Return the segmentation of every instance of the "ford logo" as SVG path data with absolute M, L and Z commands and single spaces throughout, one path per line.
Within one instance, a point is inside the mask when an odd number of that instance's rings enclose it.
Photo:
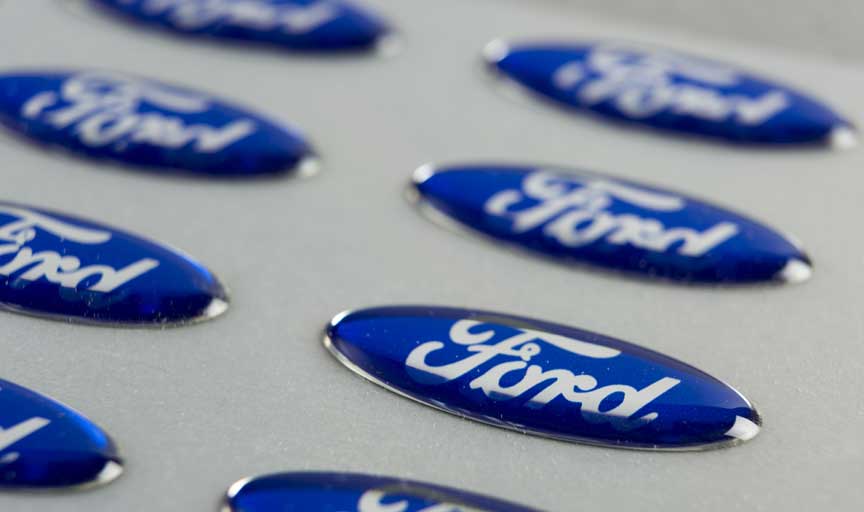
M 338 361 L 360 375 L 388 389 L 426 405 L 498 427 L 563 440 L 611 447 L 668 450 L 694 450 L 734 445 L 752 438 L 760 431 L 760 417 L 747 399 L 728 385 L 691 366 L 664 355 L 607 336 L 544 321 L 483 311 L 429 306 L 391 306 L 346 312 L 336 316 L 326 329 L 324 344 Z
M 128 20 L 147 26 L 158 27 L 178 34 L 208 37 L 215 40 L 240 42 L 293 50 L 330 52 L 365 51 L 381 47 L 387 40 L 391 32 L 386 22 L 367 9 L 343 0 L 91 0 L 99 6 Z
M 216 317 L 228 309 L 227 295 L 217 278 L 201 264 L 180 252 L 125 232 L 70 216 L 0 201 L 0 307 L 16 312 L 87 323 L 161 326 L 194 322 Z
M 494 41 L 487 46 L 484 53 L 489 66 L 495 74 L 512 81 L 563 107 L 579 111 L 589 111 L 607 118 L 661 129 L 712 137 L 734 142 L 766 144 L 826 144 L 847 148 L 855 143 L 854 131 L 850 123 L 819 101 L 803 93 L 727 64 L 662 49 L 652 49 L 611 42 L 509 44 L 502 41 Z
M 238 481 L 229 488 L 226 498 L 225 512 L 271 512 L 279 510 L 313 512 L 527 512 L 540 511 L 494 498 L 446 487 L 402 479 L 349 473 L 297 472 L 271 474 Z
M 0 74 L 0 122 L 18 133 L 38 142 L 65 148 L 81 155 L 112 160 L 136 166 L 218 176 L 269 175 L 297 171 L 307 172 L 314 163 L 313 149 L 298 133 L 253 113 L 195 91 L 118 73 L 98 71 L 74 72 L 28 72 Z
M 646 277 L 658 277 L 680 281 L 710 283 L 800 282 L 810 277 L 812 270 L 809 258 L 794 240 L 752 219 L 682 194 L 594 173 L 549 167 L 477 164 L 445 167 L 423 166 L 414 173 L 414 192 L 422 210 L 434 219 L 444 218 L 484 235 L 567 263 L 584 264 Z
M 0 378 L 0 487 L 25 488 L 54 488 L 92 486 L 110 482 L 122 473 L 122 462 L 111 439 L 98 427 L 75 411 L 53 400 Z

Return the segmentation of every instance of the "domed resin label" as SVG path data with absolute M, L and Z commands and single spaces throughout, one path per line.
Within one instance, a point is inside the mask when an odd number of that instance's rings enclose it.
M 570 441 L 623 448 L 689 450 L 728 446 L 750 439 L 759 432 L 760 417 L 750 403 L 733 388 L 699 370 L 667 356 L 606 336 L 548 322 L 490 312 L 430 306 L 389 306 L 343 313 L 334 318 L 326 330 L 325 345 L 340 362 L 369 380 L 419 402 L 461 416 L 508 429 Z
M 226 499 L 225 512 L 271 512 L 279 510 L 313 512 L 540 512 L 537 510 L 490 497 L 446 487 L 396 478 L 347 473 L 299 472 L 295 473 L 279 473 L 241 480 L 230 487 Z
M 97 5 L 141 24 L 165 29 L 179 34 L 208 37 L 214 39 L 264 45 L 293 50 L 337 52 L 370 50 L 376 48 L 391 32 L 386 22 L 369 10 L 344 0 L 91 0 Z
M 170 170 L 217 176 L 241 176 L 278 174 L 299 170 L 313 160 L 312 147 L 297 134 L 258 115 L 198 92 L 128 75 L 98 71 L 62 72 L 38 72 L 0 73 L 0 123 L 38 142 L 58 146 L 89 157 L 102 158 L 158 170 Z
M 98 427 L 76 412 L 57 402 L 10 382 L 0 379 L 0 488 L 49 488 L 86 486 L 108 483 L 122 473 L 122 463 L 110 438 Z
M 766 226 L 747 217 L 682 194 L 594 173 L 549 167 L 478 164 L 445 167 L 423 166 L 414 174 L 414 186 L 422 208 L 434 220 L 444 217 L 493 238 L 569 264 L 585 264 L 647 277 L 656 277 L 688 282 L 714 283 L 799 282 L 811 277 L 812 269 L 809 258 L 793 240 Z
M 136 236 L 106 226 L 65 215 L 15 204 L 0 202 L 0 307 L 17 312 L 88 323 L 141 325 L 160 325 L 193 322 L 215 317 L 227 310 L 227 295 L 217 278 L 198 262 L 177 251 Z
M 662 49 L 644 48 L 613 42 L 536 43 L 515 44 L 495 41 L 487 46 L 484 57 L 495 72 L 566 108 L 591 112 L 612 119 L 668 130 L 718 138 L 734 142 L 768 144 L 826 144 L 845 147 L 855 144 L 854 130 L 851 124 L 821 102 L 803 93 L 727 64 Z

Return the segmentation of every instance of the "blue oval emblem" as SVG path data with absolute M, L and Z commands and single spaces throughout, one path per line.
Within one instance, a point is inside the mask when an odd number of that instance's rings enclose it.
M 181 34 L 261 44 L 294 50 L 317 51 L 364 51 L 377 48 L 391 32 L 387 24 L 378 16 L 368 10 L 343 0 L 93 0 L 98 4 L 132 21 L 169 30 Z
M 802 93 L 728 65 L 667 50 L 639 48 L 619 43 L 513 44 L 495 41 L 486 47 L 485 56 L 493 71 L 565 107 L 589 111 L 613 119 L 641 124 L 657 128 L 714 137 L 736 142 L 768 144 L 828 144 L 839 147 L 847 147 L 855 144 L 854 130 L 850 123 L 822 103 Z
M 217 278 L 199 263 L 179 252 L 118 230 L 70 216 L 0 201 L 0 307 L 17 312 L 88 323 L 158 325 L 194 322 L 214 317 L 227 310 L 227 296 Z
M 230 486 L 226 499 L 228 512 L 271 512 L 276 511 L 333 512 L 540 512 L 535 509 L 472 493 L 446 487 L 401 479 L 349 473 L 298 472 L 273 474 L 242 480 Z
M 685 195 L 593 173 L 538 167 L 494 165 L 467 165 L 442 168 L 423 166 L 414 173 L 414 185 L 419 196 L 421 209 L 435 219 L 444 216 L 483 234 L 570 263 L 584 263 L 638 275 L 701 283 L 751 283 L 765 281 L 800 282 L 810 277 L 812 270 L 809 259 L 794 241 L 755 221 Z
M 186 171 L 211 175 L 238 176 L 282 173 L 306 168 L 313 157 L 313 150 L 300 136 L 257 115 L 194 91 L 114 72 L 83 71 L 79 72 L 21 72 L 0 74 L 0 123 L 39 142 L 60 146 L 86 156 L 111 159 L 138 166 Z
M 748 401 L 732 387 L 682 362 L 638 346 L 598 334 L 538 320 L 481 311 L 427 306 L 392 306 L 345 312 L 335 317 L 326 330 L 325 345 L 341 363 L 366 378 L 397 393 L 440 410 L 499 427 L 568 441 L 624 448 L 675 450 L 693 450 L 733 445 L 752 438 L 759 432 L 760 417 Z
M 0 378 L 0 487 L 29 487 L 50 488 L 87 486 L 108 483 L 122 473 L 122 462 L 111 439 L 98 427 L 76 412 L 53 400 Z

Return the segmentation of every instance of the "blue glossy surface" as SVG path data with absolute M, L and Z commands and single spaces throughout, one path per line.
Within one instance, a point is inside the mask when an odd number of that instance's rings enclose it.
M 182 34 L 261 44 L 293 50 L 334 52 L 374 50 L 383 37 L 391 32 L 382 19 L 368 10 L 350 2 L 337 0 L 92 0 L 97 4 L 136 22 L 159 27 Z
M 7 381 L 0 379 L 0 487 L 46 487 L 50 488 L 105 483 L 117 477 L 123 469 L 113 442 L 101 429 L 76 412 L 46 397 Z
M 852 144 L 851 124 L 821 102 L 796 90 L 729 65 L 663 49 L 640 48 L 633 45 L 609 42 L 507 44 L 495 41 L 487 47 L 486 56 L 492 69 L 559 105 L 578 110 L 586 110 L 612 119 L 640 124 L 656 128 L 720 138 L 728 141 L 765 144 Z
M 759 431 L 760 417 L 745 398 L 728 385 L 688 365 L 658 353 L 602 335 L 547 322 L 491 312 L 430 306 L 395 306 L 366 309 L 338 315 L 327 328 L 325 345 L 341 362 L 368 379 L 421 403 L 492 425 L 570 441 L 624 448 L 663 449 L 700 449 L 730 445 L 754 437 Z
M 89 157 L 109 159 L 156 170 L 169 170 L 216 176 L 242 176 L 269 175 L 294 171 L 313 155 L 313 149 L 300 135 L 258 115 L 198 92 L 120 73 L 82 70 L 78 71 L 25 71 L 0 73 L 0 122 L 9 128 L 38 142 L 58 146 Z
M 700 283 L 749 283 L 769 281 L 797 282 L 809 278 L 812 270 L 808 256 L 791 240 L 766 226 L 746 217 L 681 194 L 593 173 L 547 167 L 478 164 L 437 168 L 430 166 L 421 167 L 415 174 L 414 183 L 426 211 L 441 213 L 467 227 L 495 238 L 568 263 L 584 263 L 637 275 Z
M 266 475 L 238 482 L 229 489 L 227 500 L 231 512 L 453 512 L 539 512 L 534 509 L 456 489 L 407 480 L 349 473 L 299 472 Z
M 227 309 L 226 293 L 216 277 L 199 263 L 172 249 L 107 226 L 66 215 L 0 201 L 0 307 L 22 313 L 90 323 L 110 324 L 155 325 L 190 322 L 214 317 Z

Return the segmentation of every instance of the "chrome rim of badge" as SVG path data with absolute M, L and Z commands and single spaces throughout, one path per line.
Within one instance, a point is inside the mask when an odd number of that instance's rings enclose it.
M 183 175 L 228 178 L 247 178 L 292 175 L 307 175 L 317 167 L 317 154 L 311 144 L 298 130 L 201 91 L 118 72 L 99 70 L 25 70 L 0 73 L 0 122 L 13 133 L 40 144 L 66 149 L 68 153 L 95 161 L 108 161 L 150 171 L 178 173 Z
M 4 256 L 0 262 L 0 308 L 11 312 L 62 321 L 102 326 L 160 328 L 195 324 L 225 314 L 229 304 L 228 294 L 215 274 L 182 251 L 102 224 L 51 211 L 0 202 L 0 239 Z
M 230 486 L 224 499 L 222 512 L 267 512 L 287 507 L 308 512 L 336 510 L 355 510 L 359 512 L 379 512 L 383 510 L 434 510 L 458 510 L 462 512 L 539 512 L 539 510 L 499 499 L 458 489 L 405 479 L 355 473 L 303 471 L 270 474 L 242 479 Z
M 548 322 L 483 311 L 431 306 L 387 306 L 341 312 L 327 325 L 322 344 L 341 364 L 360 376 L 396 394 L 443 412 L 500 428 L 556 440 L 603 447 L 656 451 L 701 451 L 736 446 L 757 436 L 763 420 L 752 403 L 733 387 L 693 367 L 662 354 L 603 335 Z M 529 364 L 541 352 L 544 365 Z M 613 398 L 618 392 L 625 397 L 616 402 Z M 427 357 L 437 351 L 434 364 Z M 516 334 L 502 339 L 502 332 Z
M 75 410 L 45 396 L 7 381 L 0 379 L 0 430 L 3 434 L 0 444 L 0 489 L 51 490 L 83 490 L 110 483 L 123 473 L 123 460 L 118 456 L 115 444 L 103 430 Z
M 555 166 L 474 163 L 446 165 L 426 164 L 415 170 L 405 196 L 427 219 L 449 230 L 491 241 L 496 245 L 576 268 L 609 271 L 623 276 L 689 284 L 722 284 L 799 283 L 809 279 L 813 272 L 812 262 L 797 239 L 741 214 L 679 192 L 653 187 L 607 175 Z M 532 207 L 511 211 L 492 208 L 494 202 L 508 195 L 532 203 Z M 532 197 L 532 194 L 552 194 L 544 198 Z M 540 208 L 544 204 L 548 211 L 540 216 Z M 599 234 L 593 237 L 583 236 L 584 232 Z M 480 189 L 494 192 L 482 195 Z
M 555 40 L 544 42 L 509 42 L 503 39 L 494 39 L 481 52 L 483 68 L 497 90 L 506 96 L 528 104 L 540 103 L 565 114 L 593 114 L 586 116 L 656 130 L 659 135 L 697 136 L 702 139 L 761 146 L 806 146 L 819 145 L 842 150 L 857 146 L 858 135 L 854 125 L 816 98 L 779 82 L 754 74 L 726 63 L 702 58 L 653 45 L 623 41 Z M 580 48 L 580 52 L 599 52 L 605 48 L 618 49 L 650 59 L 660 55 L 661 63 L 649 62 L 645 69 L 638 69 L 639 64 L 619 65 L 617 71 L 610 62 L 615 58 L 600 55 L 610 69 L 594 70 L 588 56 L 576 54 L 571 58 L 555 55 L 564 64 L 548 76 L 535 72 L 529 77 L 525 62 L 515 70 L 504 70 L 501 65 L 509 56 L 522 50 L 563 54 L 571 47 Z M 670 76 L 685 80 L 690 88 L 680 94 L 692 100 L 701 96 L 703 103 L 696 106 L 685 104 L 674 106 L 674 93 L 663 90 L 673 82 Z M 629 112 L 622 104 L 632 108 L 637 104 L 637 90 L 645 104 L 653 97 L 665 96 L 672 106 L 666 110 Z M 723 82 L 730 79 L 763 88 L 764 95 L 747 103 L 748 95 L 724 92 L 723 87 L 737 85 Z M 658 112 L 672 120 L 658 120 Z M 799 117 L 782 121 L 783 115 Z M 771 101 L 779 97 L 773 94 L 783 95 L 783 101 Z M 808 118 L 805 111 L 818 111 Z M 635 80 L 628 85 L 627 76 L 632 76 Z M 589 86 L 596 86 L 588 92 L 581 92 Z M 673 113 L 672 107 L 683 113 Z M 803 122 L 807 130 L 798 127 Z M 721 104 L 727 95 L 727 104 Z

